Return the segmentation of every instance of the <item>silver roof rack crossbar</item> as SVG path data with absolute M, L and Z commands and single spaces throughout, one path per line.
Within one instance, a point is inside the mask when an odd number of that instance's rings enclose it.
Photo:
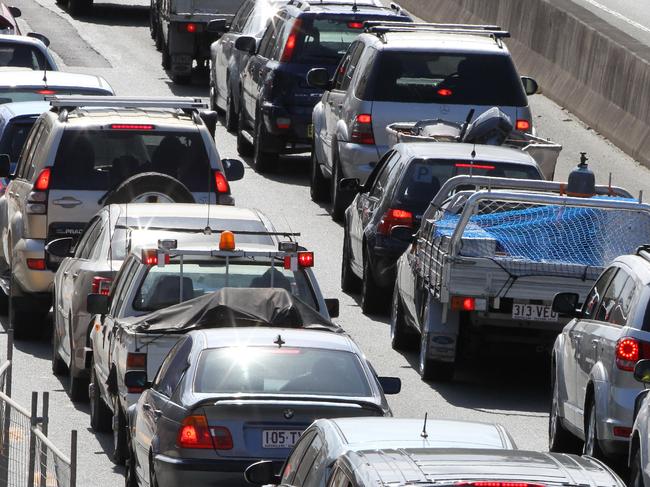
M 373 33 L 380 36 L 387 33 L 396 32 L 434 32 L 454 34 L 463 34 L 488 36 L 495 39 L 508 38 L 511 34 L 497 26 L 483 26 L 450 24 L 431 24 L 399 22 L 380 22 L 368 21 L 364 23 L 364 31 L 368 33 Z
M 194 111 L 192 110 L 207 109 L 208 105 L 199 98 L 187 97 L 127 97 L 105 96 L 74 96 L 57 95 L 44 97 L 49 102 L 53 108 L 57 108 L 71 110 L 82 107 L 127 108 L 162 108 Z
M 368 27 L 384 26 L 389 27 L 407 27 L 416 29 L 425 27 L 436 28 L 454 29 L 475 30 L 502 31 L 501 27 L 496 25 L 463 24 L 447 23 L 434 23 L 412 22 L 388 21 L 366 21 L 363 26 Z

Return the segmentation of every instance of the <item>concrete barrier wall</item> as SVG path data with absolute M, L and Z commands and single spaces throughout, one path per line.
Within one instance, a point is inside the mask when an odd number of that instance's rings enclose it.
M 511 32 L 512 38 L 506 41 L 520 72 L 538 79 L 545 95 L 565 107 L 636 159 L 650 167 L 650 49 L 623 33 L 615 29 L 569 0 L 521 0 L 398 0 L 401 5 L 417 16 L 429 21 L 436 21 L 497 24 Z

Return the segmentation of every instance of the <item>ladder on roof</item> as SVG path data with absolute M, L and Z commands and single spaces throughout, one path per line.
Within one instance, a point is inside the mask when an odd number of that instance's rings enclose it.
M 122 108 L 160 108 L 196 111 L 200 109 L 207 109 L 208 105 L 199 98 L 187 97 L 130 97 L 102 96 L 57 95 L 44 97 L 49 102 L 53 108 L 71 110 L 83 107 Z

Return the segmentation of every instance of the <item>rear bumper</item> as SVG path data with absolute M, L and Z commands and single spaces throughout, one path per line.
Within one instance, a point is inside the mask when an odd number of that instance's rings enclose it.
M 44 246 L 45 248 L 45 239 L 21 239 L 16 244 L 14 250 L 14 259 L 12 259 L 12 269 L 15 282 L 24 294 L 29 294 L 50 293 L 52 286 L 54 273 L 48 270 L 32 270 L 27 267 L 27 259 L 44 259 L 45 255 Z
M 406 246 L 393 248 L 393 246 L 375 246 L 372 250 L 371 261 L 373 276 L 376 282 L 380 287 L 392 289 L 394 285 L 396 277 L 396 267 L 397 261 L 406 248 Z
M 247 467 L 260 459 L 255 458 L 247 459 L 217 459 L 213 460 L 178 458 L 159 454 L 154 457 L 154 466 L 159 487 L 171 487 L 197 485 L 205 486 L 232 485 L 248 485 L 243 474 Z M 279 472 L 282 467 L 283 461 L 273 462 Z
M 379 154 L 382 154 L 388 150 L 388 147 L 372 145 L 365 145 L 347 142 L 338 142 L 339 158 L 343 177 L 356 178 L 363 184 L 380 158 Z
M 269 103 L 264 103 L 261 108 L 262 119 L 267 132 L 275 137 L 270 138 L 268 149 L 279 153 L 288 152 L 304 152 L 311 149 L 311 140 L 312 108 L 305 106 L 294 106 L 290 109 L 281 105 L 276 105 Z M 289 125 L 288 128 L 279 128 L 278 123 L 286 124 L 287 120 Z

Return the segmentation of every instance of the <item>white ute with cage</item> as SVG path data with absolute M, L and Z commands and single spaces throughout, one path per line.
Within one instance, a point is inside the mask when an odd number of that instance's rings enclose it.
M 406 348 L 416 340 L 420 343 L 419 371 L 423 379 L 452 380 L 459 356 L 474 356 L 490 348 L 507 347 L 507 353 L 550 351 L 554 339 L 568 320 L 552 312 L 551 303 L 557 292 L 575 292 L 583 300 L 601 271 L 617 256 L 632 252 L 650 239 L 650 205 L 639 202 L 621 188 L 595 185 L 593 173 L 583 163 L 569 178 L 569 183 L 463 176 L 452 178 L 445 183 L 424 214 L 419 232 L 413 237 L 404 228 L 403 237 L 414 241 L 398 262 L 397 278 L 391 313 L 391 334 L 393 349 Z M 591 183 L 575 191 L 575 182 L 585 174 Z
M 276 232 L 267 224 L 267 231 L 226 230 L 185 235 L 175 234 L 158 241 L 158 248 L 135 248 L 130 252 L 114 282 L 111 295 L 93 294 L 88 295 L 88 312 L 97 315 L 90 332 L 92 351 L 91 380 L 89 391 L 91 406 L 91 425 L 95 431 L 110 431 L 112 422 L 114 441 L 114 460 L 120 464 L 126 459 L 126 412 L 137 400 L 140 394 L 154 378 L 164 359 L 182 334 L 193 328 L 206 327 L 233 326 L 228 314 L 211 311 L 218 293 L 222 293 L 225 305 L 234 305 L 232 294 L 239 293 L 242 306 L 258 306 L 269 310 L 270 316 L 275 317 L 280 306 L 274 306 L 274 296 L 266 296 L 269 290 L 279 291 L 289 301 L 288 308 L 298 308 L 313 321 L 330 323 L 329 318 L 338 316 L 338 299 L 324 300 L 311 269 L 314 261 L 313 253 L 302 250 L 292 238 L 298 234 Z M 268 323 L 250 314 L 251 326 Z M 241 299 L 242 291 L 250 291 L 250 295 Z

